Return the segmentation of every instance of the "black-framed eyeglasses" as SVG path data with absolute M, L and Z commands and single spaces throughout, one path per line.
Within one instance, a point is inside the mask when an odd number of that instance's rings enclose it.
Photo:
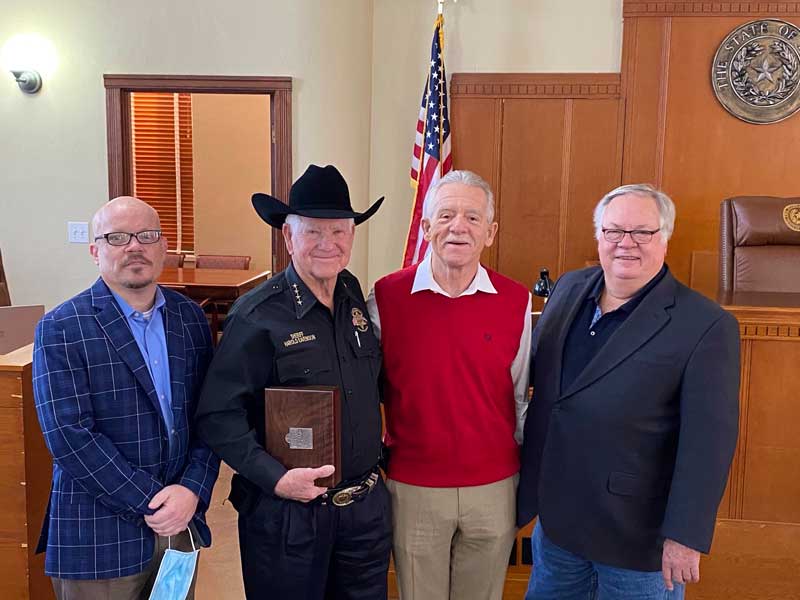
M 638 244 L 646 244 L 651 242 L 653 235 L 660 231 L 660 229 L 650 230 L 627 230 L 611 228 L 607 229 L 603 227 L 602 232 L 605 239 L 608 243 L 620 243 L 626 234 L 629 234 L 634 242 Z
M 135 233 L 131 232 L 112 232 L 94 237 L 94 242 L 104 238 L 110 246 L 124 246 L 128 245 L 134 236 L 140 244 L 152 244 L 158 242 L 161 238 L 162 233 L 161 230 L 146 230 Z

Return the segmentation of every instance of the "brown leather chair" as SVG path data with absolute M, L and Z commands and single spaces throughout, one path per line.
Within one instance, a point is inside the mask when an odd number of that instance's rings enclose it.
M 4 271 L 2 259 L 2 254 L 0 251 L 0 306 L 11 306 L 11 302 L 9 289 L 7 280 Z
M 164 261 L 163 266 L 169 268 L 182 268 L 184 265 L 185 255 L 181 253 L 179 254 L 174 254 L 168 253 L 165 257 Z
M 784 220 L 784 209 L 790 204 L 800 204 L 800 198 L 785 198 L 765 196 L 742 196 L 723 200 L 721 207 L 719 288 L 721 292 L 785 292 L 800 293 L 800 231 L 793 231 Z
M 251 258 L 250 256 L 224 255 L 197 255 L 196 260 L 195 267 L 199 269 L 205 268 L 245 270 L 249 269 Z

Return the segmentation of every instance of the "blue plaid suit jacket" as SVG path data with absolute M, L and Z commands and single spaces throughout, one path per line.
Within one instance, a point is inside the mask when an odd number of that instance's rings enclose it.
M 54 461 L 50 500 L 37 551 L 46 551 L 45 570 L 49 576 L 71 579 L 101 579 L 121 577 L 141 572 L 153 558 L 155 534 L 146 526 L 143 517 L 154 512 L 147 507 L 153 496 L 166 485 L 178 483 L 197 493 L 200 502 L 192 523 L 207 545 L 211 540 L 204 516 L 218 472 L 219 460 L 189 429 L 212 350 L 210 332 L 202 309 L 182 295 L 162 288 L 166 303 L 165 329 L 169 358 L 174 432 L 167 431 L 151 377 L 124 316 L 103 280 L 99 278 L 93 286 L 45 315 L 36 328 L 33 367 L 35 405 L 44 437 Z M 176 450 L 170 455 L 168 437 L 171 433 Z

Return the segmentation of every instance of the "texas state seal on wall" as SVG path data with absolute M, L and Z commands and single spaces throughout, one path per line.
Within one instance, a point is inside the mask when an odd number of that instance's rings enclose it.
M 768 124 L 788 118 L 800 108 L 800 30 L 790 22 L 774 19 L 764 19 L 743 24 L 726 36 L 715 54 L 712 67 L 712 84 L 716 97 L 726 110 L 736 117 L 749 123 Z

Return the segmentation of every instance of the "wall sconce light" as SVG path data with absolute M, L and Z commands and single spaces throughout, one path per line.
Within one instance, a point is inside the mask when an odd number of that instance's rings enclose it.
M 40 75 L 37 71 L 11 71 L 21 90 L 26 93 L 33 94 L 39 91 L 42 85 L 42 79 Z
M 0 55 L 3 67 L 12 73 L 21 90 L 26 93 L 33 94 L 41 90 L 43 77 L 51 74 L 55 69 L 57 62 L 55 48 L 51 42 L 40 36 L 33 34 L 21 34 L 11 38 L 4 44 Z

